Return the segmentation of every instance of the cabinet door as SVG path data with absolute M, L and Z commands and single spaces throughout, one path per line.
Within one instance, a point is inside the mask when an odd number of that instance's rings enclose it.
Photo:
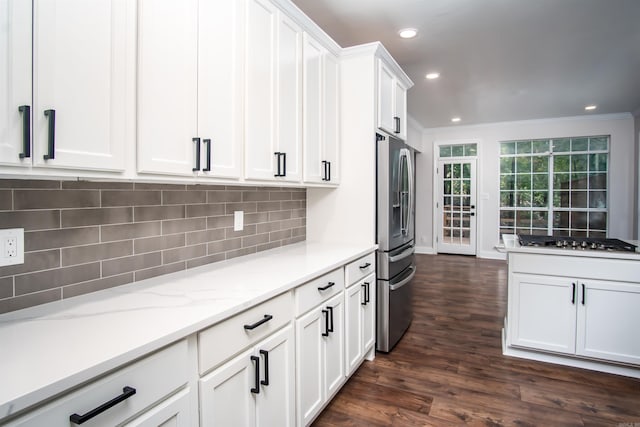
M 363 304 L 365 303 L 364 294 L 361 283 L 357 283 L 346 290 L 345 295 L 345 328 L 346 370 L 347 374 L 352 373 L 359 364 L 362 359 L 363 351 L 363 337 L 362 335 L 363 329 L 362 320 L 363 322 L 362 310 Z
M 255 426 L 255 399 L 251 390 L 255 384 L 255 376 L 256 362 L 251 359 L 254 351 L 248 350 L 214 371 L 200 380 L 200 407 L 201 425 L 208 426 L 218 425 L 223 426 Z
M 201 166 L 203 171 L 202 176 L 208 176 L 230 178 L 239 178 L 241 174 L 242 160 L 242 79 L 244 15 L 244 1 L 222 2 L 211 0 L 199 0 L 198 46 L 198 134 L 203 140 Z M 210 140 L 210 171 L 204 171 L 207 161 L 205 140 Z
M 292 326 L 287 326 L 256 346 L 255 356 L 260 357 L 261 363 L 260 371 L 262 384 L 260 388 L 260 393 L 256 395 L 256 426 L 272 426 L 293 427 L 295 423 L 295 398 L 294 394 L 295 380 L 294 373 L 295 369 L 294 336 Z
M 333 330 L 327 337 L 323 337 L 323 356 L 324 362 L 325 388 L 326 392 L 325 396 L 325 400 L 331 397 L 339 389 L 346 379 L 345 374 L 344 351 L 344 299 L 343 295 L 337 295 L 328 301 L 324 306 L 332 308 L 332 322 Z
M 32 78 L 31 70 L 32 10 L 31 1 L 15 0 L 2 0 L 0 4 L 0 85 L 3 89 L 0 98 L 0 165 L 31 166 L 31 157 L 20 157 L 20 153 L 25 153 L 23 144 L 24 138 L 23 128 L 26 111 L 20 112 L 19 107 L 28 106 L 30 111 L 32 104 L 31 88 Z M 30 138 L 26 139 L 30 150 Z M 26 119 L 31 119 L 30 113 Z
M 280 12 L 278 16 L 277 35 L 277 95 L 276 101 L 277 109 L 277 141 L 278 151 L 286 153 L 286 174 L 280 180 L 289 181 L 300 181 L 302 177 L 302 146 L 301 142 L 302 124 L 302 31 L 299 26 Z
M 192 175 L 195 164 L 195 150 L 200 148 L 192 141 L 197 136 L 197 92 L 198 0 L 138 0 L 138 79 L 137 83 L 138 95 L 137 101 L 138 127 L 137 143 L 138 153 L 138 171 L 176 175 Z
M 127 143 L 127 124 L 134 120 L 129 115 L 128 92 L 133 86 L 130 59 L 128 41 L 133 34 L 131 30 L 135 11 L 126 0 L 97 0 L 89 2 L 81 0 L 36 0 L 34 4 L 33 83 L 33 102 L 34 165 L 61 168 L 74 168 L 119 171 L 125 167 L 124 148 Z M 52 132 L 55 144 L 54 158 L 46 160 L 45 156 L 51 156 L 49 142 Z
M 327 52 L 324 57 L 324 84 L 323 127 L 323 160 L 329 162 L 328 171 L 325 182 L 332 184 L 338 184 L 340 180 L 340 98 L 340 71 L 338 58 Z
M 637 328 L 640 323 L 640 284 L 591 280 L 578 280 L 579 285 L 576 354 L 625 363 L 640 364 L 640 335 Z
M 570 354 L 575 353 L 576 311 L 576 297 L 571 279 L 559 277 L 522 274 L 513 273 L 509 290 L 512 310 L 509 314 L 509 318 L 511 341 L 513 345 Z
M 395 126 L 394 119 L 393 120 L 395 103 L 394 94 L 394 76 L 382 60 L 378 60 L 378 97 L 377 101 L 378 127 L 394 135 Z
M 296 379 L 297 425 L 307 425 L 319 411 L 324 401 L 322 360 L 323 348 L 322 335 L 325 331 L 325 316 L 322 311 L 323 306 L 313 310 L 296 321 Z
M 376 312 L 376 286 L 375 275 L 371 275 L 364 279 L 363 284 L 367 289 L 368 300 L 362 308 L 363 341 L 363 353 L 366 353 L 375 343 L 376 320 L 375 316 Z
M 247 0 L 246 8 L 245 41 L 245 68 L 246 76 L 245 89 L 245 176 L 249 179 L 261 179 L 274 180 L 276 158 L 275 153 L 277 149 L 275 128 L 276 118 L 275 88 L 276 58 L 276 47 L 275 43 L 276 35 L 277 11 L 274 5 L 266 0 Z
M 407 134 L 407 115 L 406 111 L 407 107 L 406 105 L 407 101 L 407 91 L 396 79 L 395 83 L 394 98 L 395 101 L 394 116 L 394 133 L 399 139 L 406 140 Z
M 193 425 L 189 405 L 189 388 L 184 390 L 153 407 L 137 418 L 135 420 L 124 425 L 124 427 L 187 427 Z
M 323 183 L 323 141 L 322 117 L 323 111 L 323 63 L 322 59 L 323 49 L 321 45 L 307 33 L 305 33 L 303 47 L 303 68 L 304 106 L 303 110 L 304 120 L 303 140 L 304 146 L 304 181 L 309 182 Z

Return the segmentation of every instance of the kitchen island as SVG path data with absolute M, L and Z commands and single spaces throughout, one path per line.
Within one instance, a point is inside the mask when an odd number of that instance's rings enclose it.
M 640 334 L 637 329 L 640 324 L 640 252 L 603 250 L 566 246 L 520 246 L 517 242 L 515 247 L 505 248 L 508 254 L 508 305 L 503 332 L 503 353 L 507 355 L 613 373 L 640 378 Z

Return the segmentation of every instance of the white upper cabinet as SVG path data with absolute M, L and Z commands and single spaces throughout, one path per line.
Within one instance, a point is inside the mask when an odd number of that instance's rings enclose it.
M 0 144 L 0 164 L 106 171 L 123 171 L 125 167 L 125 148 L 129 142 L 127 129 L 132 123 L 130 104 L 134 75 L 132 51 L 135 4 L 125 0 L 98 0 L 90 2 L 79 0 L 38 0 L 33 2 L 33 14 L 29 1 L 4 1 L 0 6 L 5 23 L 1 25 L 3 34 L 0 44 L 0 54 L 4 59 L 0 78 L 4 87 L 10 88 L 7 96 L 2 96 L 0 118 L 2 136 Z
M 292 21 L 287 18 L 271 3 L 265 0 L 247 0 L 245 44 L 246 71 L 245 118 L 245 175 L 246 179 L 290 181 L 297 182 L 301 180 L 301 147 L 300 143 L 301 121 L 301 29 Z
M 0 4 L 0 85 L 2 89 L 0 93 L 0 165 L 31 166 L 31 157 L 25 157 L 31 153 L 31 112 L 32 108 L 31 79 L 32 62 L 31 57 L 31 42 L 32 38 L 31 23 L 32 15 L 31 2 L 19 0 L 2 0 Z
M 303 137 L 304 147 L 304 181 L 313 183 L 334 184 L 339 183 L 339 91 L 339 64 L 337 58 L 331 54 L 318 42 L 305 32 L 303 45 L 304 69 L 304 96 L 304 133 Z
M 212 0 L 172 0 L 140 1 L 138 13 L 138 172 L 192 176 L 196 175 L 239 178 L 241 165 L 241 91 L 240 81 L 242 62 L 237 48 L 239 44 L 242 2 L 216 2 Z
M 406 104 L 406 94 L 407 90 L 396 76 L 391 69 L 382 59 L 378 59 L 378 94 L 377 117 L 378 128 L 383 130 L 392 135 L 403 140 L 406 140 L 406 119 L 407 115 Z

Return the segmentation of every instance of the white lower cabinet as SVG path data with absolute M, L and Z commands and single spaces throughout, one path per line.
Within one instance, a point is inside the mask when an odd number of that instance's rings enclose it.
M 511 345 L 625 363 L 640 364 L 640 337 L 635 326 L 640 324 L 640 284 L 636 283 L 607 281 L 601 280 L 513 273 L 510 282 L 510 297 L 509 328 Z
M 372 348 L 375 343 L 375 275 L 371 275 L 348 288 L 345 293 L 345 325 L 346 371 L 348 376 L 354 372 L 360 365 L 364 358 L 366 353 Z
M 294 366 L 293 327 L 289 325 L 265 339 L 250 349 L 242 353 L 204 377 L 200 381 L 200 413 L 202 426 L 295 426 L 294 407 Z
M 113 426 L 118 425 L 138 415 L 139 422 L 134 421 L 131 425 L 148 426 L 168 425 L 183 426 L 191 425 L 188 402 L 169 399 L 162 401 L 188 383 L 189 362 L 187 341 L 183 340 L 130 365 L 126 366 L 107 376 L 53 401 L 7 424 L 9 426 L 40 427 L 66 427 L 82 424 L 86 426 Z M 188 401 L 189 388 L 187 387 L 174 396 L 183 396 Z
M 310 424 L 326 402 L 333 396 L 345 381 L 344 360 L 344 295 L 340 293 L 313 309 L 308 313 L 296 320 L 296 361 L 297 425 L 301 426 Z

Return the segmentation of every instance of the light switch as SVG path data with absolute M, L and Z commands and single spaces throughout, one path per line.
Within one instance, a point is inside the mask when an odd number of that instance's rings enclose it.
M 244 212 L 242 211 L 234 211 L 234 231 L 242 231 L 244 227 L 244 218 L 243 216 Z

